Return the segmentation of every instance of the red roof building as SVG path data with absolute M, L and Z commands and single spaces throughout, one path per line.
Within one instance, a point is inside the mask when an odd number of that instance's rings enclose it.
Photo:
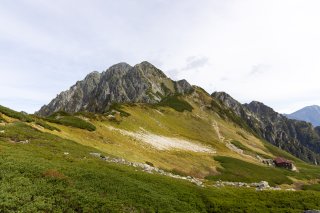
M 292 164 L 293 166 L 292 162 L 286 159 L 281 157 L 277 157 L 277 158 L 273 160 L 273 161 L 275 165 L 275 166 L 289 169 L 292 169 Z

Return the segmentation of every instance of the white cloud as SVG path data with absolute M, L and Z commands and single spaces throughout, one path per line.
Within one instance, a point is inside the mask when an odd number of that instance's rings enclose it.
M 27 112 L 32 112 L 48 102 L 58 93 L 67 88 L 93 70 L 103 71 L 112 64 L 123 61 L 133 64 L 146 60 L 153 63 L 173 78 L 184 78 L 192 83 L 203 87 L 209 92 L 225 90 L 243 103 L 254 99 L 261 101 L 282 112 L 294 110 L 307 104 L 320 104 L 320 87 L 318 81 L 320 74 L 320 28 L 318 23 L 320 2 L 316 0 L 199 0 L 172 1 L 166 0 L 150 0 L 89 1 L 79 0 L 61 1 L 50 1 L 30 0 L 18 4 L 12 1 L 1 2 L 0 13 L 0 77 L 7 80 L 0 87 L 1 91 L 0 96 L 0 103 L 19 110 L 25 102 Z

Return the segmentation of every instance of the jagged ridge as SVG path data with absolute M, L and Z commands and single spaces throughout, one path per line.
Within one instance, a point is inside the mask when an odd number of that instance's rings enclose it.
M 320 161 L 320 139 L 319 128 L 313 128 L 311 124 L 303 121 L 292 120 L 276 112 L 271 108 L 257 101 L 252 101 L 251 103 L 243 105 L 224 92 L 216 92 L 211 95 L 212 97 L 218 100 L 228 109 L 230 109 L 238 116 L 259 136 L 276 146 L 291 153 L 302 160 L 316 164 Z
M 113 103 L 134 103 L 138 102 L 143 103 L 151 103 L 151 104 L 160 102 L 163 98 L 177 93 L 182 94 L 188 93 L 193 90 L 192 86 L 185 80 L 178 81 L 174 81 L 169 78 L 160 70 L 148 62 L 143 62 L 133 67 L 126 63 L 120 63 L 112 66 L 103 73 L 93 72 L 86 76 L 84 80 L 78 82 L 68 90 L 61 93 L 47 105 L 43 106 L 36 114 L 43 116 L 47 116 L 58 111 L 65 111 L 71 113 L 82 111 L 84 111 L 103 113 Z

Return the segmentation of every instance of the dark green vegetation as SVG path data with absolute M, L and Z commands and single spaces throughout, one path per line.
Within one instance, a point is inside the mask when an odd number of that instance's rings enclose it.
M 254 164 L 230 157 L 220 156 L 214 157 L 215 160 L 219 161 L 223 168 L 217 169 L 221 174 L 214 176 L 208 176 L 207 179 L 212 180 L 218 180 L 238 182 L 245 182 L 249 183 L 254 182 L 259 182 L 262 180 L 268 181 L 270 185 L 290 184 L 294 183 L 287 177 L 292 177 L 296 179 L 304 180 L 313 179 L 320 179 L 319 167 L 307 164 L 302 161 L 292 156 L 281 150 L 274 147 L 273 150 L 274 153 L 279 154 L 278 156 L 281 156 L 292 160 L 299 170 L 299 172 L 294 172 L 286 169 L 263 166 L 261 166 Z M 268 144 L 270 147 L 273 147 L 272 145 Z
M 6 121 L 2 116 L 0 113 L 0 124 L 2 122 L 6 122 Z
M 46 129 L 53 131 L 55 130 L 56 131 L 61 131 L 61 130 L 55 127 L 48 124 L 44 121 L 39 119 L 38 118 L 35 122 L 36 124 Z
M 252 150 L 238 141 L 234 140 L 231 141 L 232 144 L 246 152 L 250 152 L 248 153 L 254 152 Z
M 0 113 L 2 113 L 7 116 L 18 119 L 22 121 L 28 122 L 32 122 L 33 120 L 34 119 L 29 116 L 29 115 L 18 112 L 15 111 L 0 105 Z
M 245 182 L 249 183 L 254 182 L 259 182 L 262 180 L 268 181 L 270 185 L 284 184 L 285 183 L 290 184 L 293 182 L 283 173 L 288 172 L 282 169 L 267 167 L 257 165 L 233 158 L 229 157 L 220 156 L 213 158 L 220 162 L 223 169 L 218 170 L 222 174 L 215 176 L 209 176 L 208 179 L 213 180 L 219 180 L 239 182 Z
M 43 133 L 23 123 L 15 123 L 0 127 L 5 133 L 0 138 L 0 212 L 16 212 L 20 211 L 29 212 L 48 212 L 55 211 L 70 212 L 74 211 L 81 212 L 184 212 L 298 212 L 307 209 L 317 209 L 320 205 L 320 193 L 308 191 L 294 192 L 277 192 L 268 191 L 258 192 L 248 189 L 236 189 L 229 188 L 219 189 L 198 187 L 190 183 L 162 176 L 149 174 L 138 171 L 130 167 L 107 163 L 96 158 L 90 156 L 90 152 L 98 151 L 47 133 Z M 23 144 L 7 142 L 16 138 L 20 140 L 29 140 L 29 144 Z
M 69 114 L 65 112 L 57 112 L 46 118 L 44 119 L 50 122 L 64 125 L 82 129 L 85 129 L 89 131 L 95 131 L 96 129 L 96 127 L 92 124 L 80 118 Z
M 166 106 L 170 107 L 179 112 L 187 111 L 191 112 L 193 109 L 193 108 L 188 102 L 184 100 L 178 95 L 173 95 L 171 96 L 165 97 L 165 98 L 161 100 L 161 102 L 157 105 L 162 106 Z
M 121 116 L 127 117 L 130 116 L 130 113 L 127 112 L 122 109 L 123 108 L 121 104 L 117 103 L 112 103 L 114 104 L 110 104 L 112 105 L 110 106 L 108 111 L 109 111 L 111 115 L 113 110 L 120 112 Z
M 320 184 L 314 184 L 310 185 L 304 185 L 303 184 L 302 189 L 305 190 L 320 191 Z

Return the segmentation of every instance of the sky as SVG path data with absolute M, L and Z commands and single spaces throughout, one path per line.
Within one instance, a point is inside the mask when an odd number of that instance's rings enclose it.
M 148 61 L 158 67 L 174 80 L 185 79 L 192 84 L 200 86 L 210 93 L 217 91 L 225 91 L 243 104 L 255 100 L 262 102 L 281 113 L 289 113 L 309 105 L 320 105 L 320 1 L 316 0 L 116 0 L 0 0 L 0 104 L 19 111 L 34 112 L 54 98 L 59 93 L 67 89 L 93 71 L 103 71 L 115 63 L 124 62 L 134 65 L 144 61 Z

